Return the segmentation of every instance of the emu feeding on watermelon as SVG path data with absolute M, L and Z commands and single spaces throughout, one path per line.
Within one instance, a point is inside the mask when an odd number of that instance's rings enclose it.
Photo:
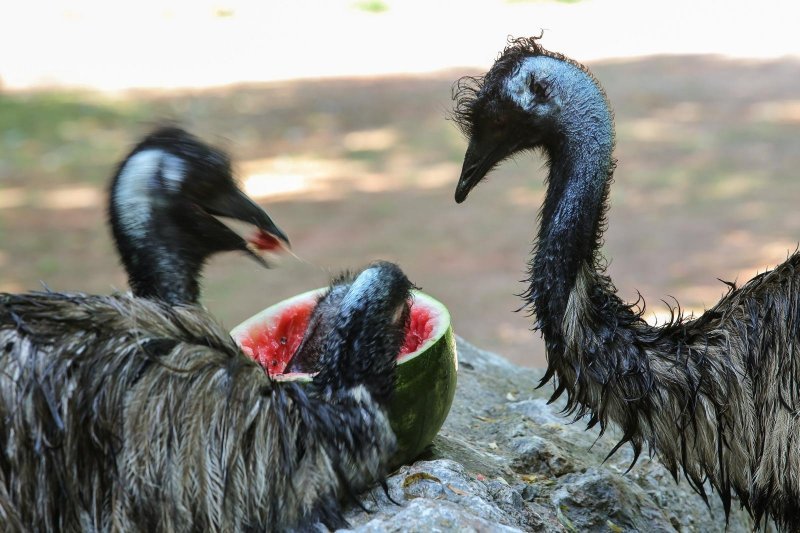
M 525 300 L 536 315 L 536 327 L 545 338 L 548 367 L 542 383 L 557 377 L 553 399 L 567 392 L 566 410 L 604 429 L 611 421 L 622 428 L 622 441 L 631 443 L 636 457 L 647 444 L 677 479 L 681 468 L 692 487 L 705 498 L 704 482 L 709 480 L 729 513 L 733 495 L 760 520 L 769 514 L 785 530 L 800 531 L 800 312 L 800 254 L 794 253 L 782 264 L 729 291 L 718 303 L 698 317 L 682 317 L 679 311 L 665 324 L 653 327 L 642 318 L 644 308 L 622 301 L 606 272 L 601 250 L 609 190 L 615 167 L 613 117 L 604 90 L 586 67 L 557 53 L 547 51 L 533 38 L 513 40 L 483 77 L 462 79 L 456 86 L 456 119 L 469 140 L 454 199 L 460 203 L 502 161 L 523 151 L 538 150 L 546 157 L 549 172 Z
M 455 394 L 457 365 L 455 342 L 448 311 L 441 303 L 421 291 L 413 290 L 409 298 L 396 308 L 372 309 L 368 313 L 386 313 L 380 330 L 373 331 L 378 336 L 400 336 L 392 355 L 392 362 L 396 361 L 396 375 L 393 382 L 383 382 L 389 386 L 389 420 L 397 439 L 397 450 L 391 461 L 392 466 L 398 466 L 415 458 L 430 444 L 446 419 Z M 345 303 L 352 288 L 352 276 L 346 275 L 333 281 L 330 287 L 310 291 L 271 306 L 234 328 L 232 335 L 244 352 L 260 363 L 274 380 L 300 383 L 306 386 L 319 387 L 319 381 L 327 379 L 320 364 L 327 351 L 334 349 L 329 336 L 350 321 Z M 362 343 L 359 357 L 367 358 L 374 357 L 374 347 Z M 341 380 L 358 370 L 343 367 Z M 351 328 L 374 328 L 376 324 L 353 324 Z
M 331 529 L 344 526 L 340 500 L 384 477 L 396 443 L 386 415 L 386 390 L 391 388 L 401 335 L 378 336 L 409 298 L 410 283 L 394 265 L 375 265 L 353 281 L 341 303 L 342 315 L 318 364 L 325 377 L 317 388 L 275 381 L 239 349 L 227 330 L 197 302 L 201 264 L 213 253 L 230 250 L 274 249 L 287 240 L 265 213 L 234 185 L 227 156 L 180 130 L 166 128 L 146 137 L 120 165 L 112 187 L 110 217 L 120 254 L 129 273 L 133 294 L 97 295 L 48 292 L 0 295 L 0 529 L 4 532 L 53 531 L 257 531 L 312 530 L 319 521 Z M 224 215 L 255 225 L 257 236 L 248 243 L 215 218 Z

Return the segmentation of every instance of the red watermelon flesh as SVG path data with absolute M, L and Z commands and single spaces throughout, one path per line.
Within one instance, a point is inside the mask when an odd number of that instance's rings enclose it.
M 317 297 L 312 295 L 306 300 L 298 302 L 286 307 L 278 314 L 270 318 L 270 321 L 249 328 L 245 335 L 237 339 L 244 353 L 254 359 L 266 369 L 271 376 L 282 374 L 287 364 L 302 341 L 310 315 L 316 305 Z M 409 322 L 404 343 L 397 358 L 416 352 L 430 337 L 435 327 L 435 319 L 426 307 L 416 306 L 412 302 Z

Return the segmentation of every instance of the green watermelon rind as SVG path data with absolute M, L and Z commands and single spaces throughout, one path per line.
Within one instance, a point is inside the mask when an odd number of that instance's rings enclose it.
M 410 462 L 427 448 L 441 428 L 449 412 L 456 390 L 458 363 L 455 339 L 448 310 L 442 303 L 429 295 L 415 290 L 413 296 L 416 305 L 421 304 L 429 310 L 435 319 L 435 329 L 427 340 L 417 350 L 398 359 L 395 387 L 388 411 L 389 419 L 398 441 L 398 449 L 391 463 L 394 467 Z M 249 330 L 281 312 L 285 308 L 321 295 L 326 289 L 320 288 L 300 294 L 273 305 L 254 315 L 232 329 L 231 335 L 237 342 L 246 336 Z M 281 381 L 311 382 L 311 374 L 288 374 L 274 378 Z

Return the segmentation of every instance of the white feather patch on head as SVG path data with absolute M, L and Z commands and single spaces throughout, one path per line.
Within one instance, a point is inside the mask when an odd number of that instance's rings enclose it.
M 517 70 L 509 77 L 505 80 L 504 87 L 506 95 L 523 109 L 529 109 L 533 102 L 534 96 L 530 88 L 532 78 L 545 79 L 549 77 L 552 72 L 552 68 L 557 66 L 557 60 L 544 56 L 538 56 L 525 59 Z
M 178 191 L 186 174 L 186 166 L 184 160 L 171 154 L 165 153 L 164 152 L 162 160 L 162 174 L 165 179 L 165 186 L 174 191 Z
M 523 109 L 528 109 L 533 99 L 533 96 L 528 86 L 528 77 L 519 72 L 517 74 L 507 79 L 504 84 L 504 89 L 508 97 L 519 106 Z
M 177 191 L 185 175 L 185 164 L 183 160 L 160 149 L 148 149 L 140 152 L 130 157 L 121 170 L 113 195 L 113 201 L 117 209 L 120 223 L 129 235 L 135 238 L 146 238 L 146 227 L 152 217 L 152 192 L 156 187 L 155 177 L 159 171 L 164 178 L 164 183 L 167 188 Z
M 379 273 L 377 268 L 368 268 L 361 273 L 352 284 L 348 292 L 345 296 L 342 302 L 342 308 L 345 310 L 356 307 L 360 301 L 366 297 L 369 297 L 380 288 L 377 284 Z

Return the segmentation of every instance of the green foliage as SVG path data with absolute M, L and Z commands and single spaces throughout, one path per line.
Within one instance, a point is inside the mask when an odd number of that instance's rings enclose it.
M 553 2 L 569 4 L 575 4 L 584 0 L 506 0 L 506 2 L 510 4 L 519 3 L 542 2 L 549 2 L 553 1 Z
M 84 97 L 69 93 L 36 93 L 29 94 L 7 94 L 0 98 L 0 130 L 4 132 L 13 132 L 21 137 L 36 138 L 42 141 L 53 140 L 57 137 L 62 137 L 62 125 L 74 121 L 80 121 L 86 124 L 108 127 L 113 125 L 129 113 L 119 106 L 89 104 Z
M 354 4 L 354 7 L 359 10 L 371 13 L 382 13 L 388 11 L 389 7 L 387 3 L 380 0 L 362 0 Z
M 53 178 L 49 181 L 73 181 L 66 175 L 80 176 L 82 181 L 96 182 L 103 179 L 113 158 L 119 155 L 119 147 L 125 145 L 126 140 L 120 137 L 131 124 L 139 122 L 144 115 L 139 105 L 123 101 L 100 101 L 96 95 L 76 93 L 35 92 L 26 94 L 5 94 L 0 97 L 0 178 L 6 183 L 23 185 L 26 180 L 25 175 L 33 172 Z

